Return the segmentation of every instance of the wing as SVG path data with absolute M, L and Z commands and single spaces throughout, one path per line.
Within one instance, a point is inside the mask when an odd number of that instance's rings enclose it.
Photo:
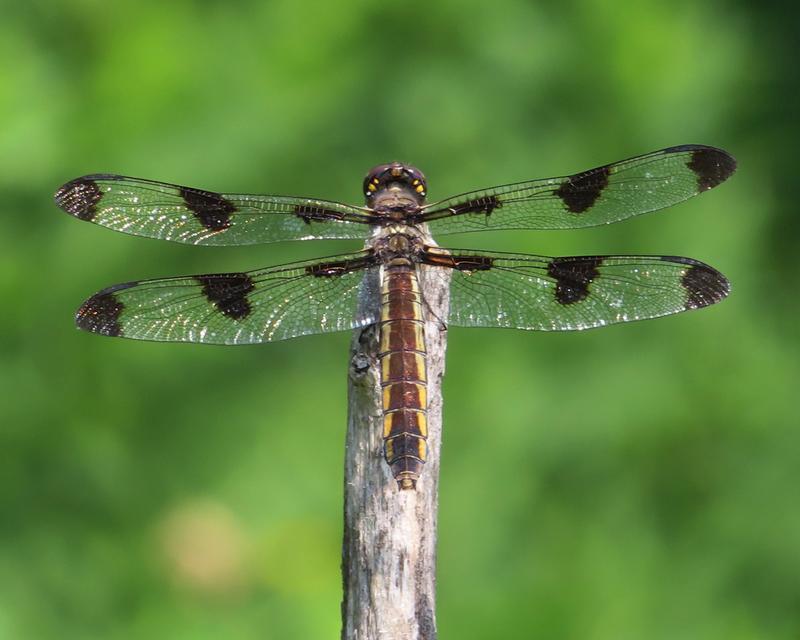
M 564 229 L 595 226 L 614 222 L 667 207 L 685 200 L 722 183 L 736 170 L 735 159 L 723 150 L 701 145 L 685 145 L 665 149 L 569 176 L 524 182 L 485 189 L 459 195 L 425 207 L 419 221 L 430 223 L 430 230 L 435 234 L 507 229 Z
M 102 290 L 83 303 L 75 315 L 78 328 L 105 335 L 156 341 L 213 343 L 218 344 L 247 344 L 276 341 L 304 335 L 347 330 L 371 324 L 377 321 L 379 296 L 378 269 L 373 253 L 366 251 L 314 261 L 301 262 L 244 273 L 213 274 L 139 281 L 116 285 Z
M 61 209 L 82 220 L 89 221 L 126 233 L 190 244 L 217 245 L 244 245 L 289 240 L 363 238 L 368 235 L 371 218 L 367 209 L 334 202 L 304 198 L 260 195 L 222 194 L 204 190 L 148 180 L 108 174 L 98 174 L 77 178 L 60 187 L 55 195 L 55 202 Z
M 422 261 L 434 269 L 448 269 L 441 277 L 450 277 L 450 325 L 470 327 L 497 327 L 552 331 L 586 329 L 616 323 L 652 318 L 704 307 L 720 301 L 728 295 L 730 286 L 726 278 L 711 267 L 694 259 L 671 256 L 587 256 L 551 258 L 531 255 L 427 249 Z

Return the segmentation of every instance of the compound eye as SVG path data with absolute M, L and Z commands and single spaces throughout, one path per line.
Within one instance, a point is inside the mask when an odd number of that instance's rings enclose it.
M 371 197 L 377 190 L 377 186 L 379 183 L 379 179 L 376 177 L 374 177 L 368 182 L 367 187 L 366 196 Z

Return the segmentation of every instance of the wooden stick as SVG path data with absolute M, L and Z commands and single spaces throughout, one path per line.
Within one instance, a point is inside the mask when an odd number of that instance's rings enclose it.
M 346 436 L 344 534 L 342 567 L 344 594 L 342 606 L 343 640 L 432 640 L 436 638 L 435 597 L 435 573 L 439 471 L 442 415 L 441 381 L 443 376 L 446 344 L 445 324 L 439 318 L 447 318 L 449 290 L 441 269 L 432 270 L 423 268 L 419 279 L 424 302 L 428 384 L 428 458 L 415 490 L 400 491 L 383 457 L 382 416 L 379 375 L 377 369 L 378 333 L 375 325 L 355 332 L 351 348 L 348 431 Z

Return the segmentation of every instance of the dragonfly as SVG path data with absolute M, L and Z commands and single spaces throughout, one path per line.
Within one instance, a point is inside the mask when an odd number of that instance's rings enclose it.
M 427 455 L 427 377 L 424 327 L 427 313 L 420 275 L 444 279 L 449 290 L 449 312 L 442 326 L 511 328 L 547 331 L 580 330 L 694 310 L 720 302 L 730 291 L 729 281 L 713 267 L 688 257 L 652 255 L 606 255 L 557 257 L 441 248 L 432 237 L 473 231 L 571 229 L 609 224 L 668 207 L 718 186 L 734 173 L 737 161 L 724 150 L 704 145 L 684 145 L 667 148 L 562 177 L 532 180 L 485 188 L 427 203 L 428 183 L 422 171 L 406 163 L 394 162 L 373 167 L 363 181 L 364 206 L 305 197 L 225 193 L 112 174 L 87 175 L 67 182 L 55 194 L 56 205 L 76 218 L 128 234 L 197 245 L 242 245 L 294 240 L 359 239 L 365 248 L 356 252 L 242 272 L 209 274 L 133 281 L 107 287 L 87 299 L 75 313 L 78 328 L 101 335 L 155 341 L 227 344 L 253 344 L 378 325 L 378 368 L 382 392 L 383 454 L 400 490 L 415 490 Z

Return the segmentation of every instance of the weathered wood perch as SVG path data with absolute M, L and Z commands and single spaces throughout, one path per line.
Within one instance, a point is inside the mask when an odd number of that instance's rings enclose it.
M 439 272 L 436 276 L 423 267 L 419 281 L 424 301 L 428 388 L 428 459 L 415 490 L 400 491 L 383 456 L 381 392 L 377 369 L 378 329 L 374 326 L 355 332 L 351 346 L 348 429 L 346 438 L 344 532 L 342 569 L 344 594 L 342 606 L 343 640 L 432 640 L 436 638 L 435 583 L 439 464 L 440 460 L 442 413 L 441 381 L 444 373 L 446 330 L 441 318 L 448 318 L 448 283 Z

